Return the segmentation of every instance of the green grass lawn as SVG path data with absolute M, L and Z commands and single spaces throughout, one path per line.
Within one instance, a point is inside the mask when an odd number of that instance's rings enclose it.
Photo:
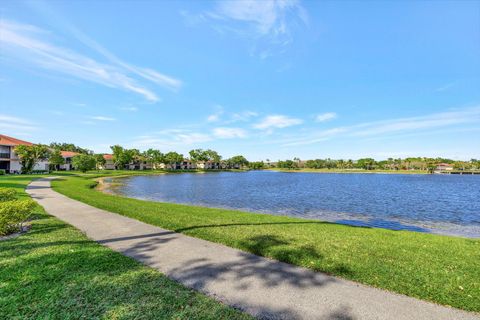
M 186 288 L 158 272 L 135 261 L 87 239 L 80 231 L 48 215 L 38 206 L 36 210 L 35 219 L 29 232 L 13 239 L 0 241 L 0 319 L 213 319 L 250 319 L 250 317 L 201 294 Z M 23 190 L 31 180 L 32 176 L 1 176 L 0 187 L 15 187 L 23 197 L 29 197 Z
M 438 303 L 472 311 L 480 311 L 480 240 L 452 237 L 405 231 L 393 231 L 382 229 L 353 227 L 310 220 L 218 209 L 145 201 L 105 194 L 94 189 L 95 182 L 91 180 L 91 177 L 66 177 L 53 183 L 54 189 L 70 197 L 100 208 L 165 228 L 200 238 L 220 243 L 256 254 L 276 259 L 315 270 L 322 271 L 366 284 Z

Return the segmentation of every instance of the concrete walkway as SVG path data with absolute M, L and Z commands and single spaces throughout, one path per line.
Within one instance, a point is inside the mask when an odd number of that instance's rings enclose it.
M 207 294 L 227 304 L 245 311 L 259 318 L 270 319 L 393 319 L 397 320 L 426 319 L 480 319 L 477 315 L 380 290 L 287 264 L 260 257 L 221 245 L 176 233 L 116 214 L 101 210 L 61 195 L 51 189 L 49 179 L 41 179 L 31 183 L 27 188 L 28 193 L 51 214 L 81 230 L 90 238 L 112 249 L 154 268 L 185 285 Z

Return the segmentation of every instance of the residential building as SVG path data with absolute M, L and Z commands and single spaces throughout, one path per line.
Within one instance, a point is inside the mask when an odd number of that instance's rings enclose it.
M 454 168 L 452 164 L 444 163 L 439 163 L 436 168 L 434 172 L 444 172 L 453 171 Z
M 21 167 L 20 160 L 15 152 L 15 147 L 19 145 L 25 145 L 29 146 L 33 145 L 33 143 L 0 134 L 0 170 L 4 170 L 8 173 L 21 173 Z M 49 169 L 48 161 L 39 161 L 32 170 L 48 171 Z
M 196 168 L 206 170 L 218 169 L 222 169 L 221 163 L 220 162 L 208 161 L 201 161 L 196 164 Z
M 173 164 L 169 164 L 161 163 L 159 166 L 160 169 L 181 170 L 193 170 L 197 168 L 198 166 L 198 164 L 188 159 L 185 159 L 181 162 L 177 162 Z
M 74 168 L 72 165 L 72 158 L 80 153 L 68 151 L 61 151 L 61 154 L 64 159 L 65 163 L 64 164 L 59 166 L 59 170 L 66 170 L 66 171 L 70 170 L 74 170 Z
M 99 169 L 106 170 L 115 170 L 116 168 L 116 167 L 113 160 L 113 155 L 111 154 L 104 154 L 103 157 L 105 159 L 106 163 L 102 166 L 99 167 Z

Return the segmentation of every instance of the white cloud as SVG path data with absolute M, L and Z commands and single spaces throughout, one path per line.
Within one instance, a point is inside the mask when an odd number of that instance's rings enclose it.
M 437 128 L 444 128 L 461 125 L 474 124 L 480 124 L 480 107 L 473 107 L 444 112 L 431 114 L 423 116 L 411 117 L 394 119 L 371 122 L 362 123 L 355 125 L 343 127 L 339 127 L 321 131 L 307 131 L 300 136 L 295 137 L 279 142 L 286 146 L 305 145 L 312 144 L 331 139 L 337 137 L 354 138 L 378 137 L 387 138 L 400 133 L 411 133 L 418 134 L 419 132 Z
M 120 108 L 120 110 L 125 111 L 134 112 L 138 111 L 138 108 L 136 107 L 124 107 Z
M 0 20 L 0 27 L 1 31 L 0 40 L 4 54 L 9 54 L 15 59 L 21 59 L 41 68 L 58 72 L 113 88 L 118 88 L 141 95 L 149 101 L 156 102 L 160 100 L 158 96 L 132 76 L 135 75 L 176 91 L 181 85 L 181 81 L 164 75 L 153 70 L 130 65 L 122 61 L 92 40 L 77 31 L 75 36 L 90 47 L 96 50 L 109 60 L 110 64 L 99 62 L 86 56 L 65 48 L 54 45 L 42 38 L 48 33 L 36 27 L 4 20 Z
M 208 116 L 207 117 L 207 122 L 216 122 L 220 121 L 220 119 L 222 115 L 224 112 L 224 110 L 222 106 L 217 105 L 215 108 L 216 108 L 216 111 Z
M 184 11 L 180 12 L 185 22 L 191 26 L 200 23 L 210 22 L 212 28 L 221 34 L 232 33 L 242 38 L 253 40 L 254 46 L 249 48 L 250 54 L 261 59 L 265 59 L 275 54 L 284 52 L 283 48 L 292 42 L 294 31 L 308 24 L 308 16 L 306 11 L 301 5 L 299 0 L 245 0 L 241 1 L 216 1 L 214 8 L 206 12 L 198 14 L 194 14 Z
M 13 132 L 17 133 L 21 132 L 23 135 L 25 131 L 26 132 L 33 131 L 39 129 L 32 122 L 26 119 L 7 115 L 1 114 L 0 115 L 0 132 Z
M 239 121 L 244 122 L 251 120 L 250 119 L 258 116 L 258 113 L 251 111 L 242 111 L 244 112 L 234 113 L 232 114 L 231 119 L 229 122 L 235 122 Z
M 427 129 L 439 127 L 444 127 L 454 125 L 476 122 L 480 123 L 480 107 L 474 107 L 461 110 L 431 114 L 430 115 L 396 119 L 374 122 L 360 124 L 354 127 L 354 131 L 351 135 L 360 136 L 367 136 L 405 131 Z
M 104 121 L 116 121 L 116 119 L 111 117 L 101 116 L 93 116 L 89 118 L 93 120 Z
M 223 127 L 213 128 L 213 135 L 218 138 L 223 139 L 239 138 L 243 138 L 247 137 L 247 133 L 244 129 L 238 128 Z
M 181 147 L 208 142 L 212 140 L 212 137 L 210 135 L 198 132 L 193 132 L 189 130 L 177 129 L 167 129 L 145 135 L 139 136 L 130 145 L 136 148 L 148 148 L 153 147 L 161 149 Z
M 219 121 L 220 117 L 220 115 L 216 113 L 214 114 L 212 114 L 207 117 L 207 121 L 210 122 L 215 122 Z
M 454 86 L 455 86 L 456 83 L 454 82 L 450 82 L 452 83 L 448 83 L 439 87 L 435 89 L 435 91 L 440 92 L 448 90 Z
M 276 128 L 284 128 L 296 125 L 303 123 L 301 119 L 289 117 L 284 115 L 269 115 L 259 122 L 254 125 L 254 128 L 264 130 L 270 130 Z
M 275 37 L 289 33 L 288 19 L 294 17 L 299 18 L 306 24 L 307 18 L 305 11 L 301 6 L 297 0 L 265 0 L 261 1 L 251 0 L 245 0 L 243 1 L 219 1 L 214 11 L 208 16 L 218 20 L 232 20 L 249 25 L 255 33 L 261 36 L 269 35 Z
M 333 112 L 330 112 L 326 113 L 320 114 L 315 117 L 315 121 L 318 122 L 325 122 L 337 118 L 337 114 Z

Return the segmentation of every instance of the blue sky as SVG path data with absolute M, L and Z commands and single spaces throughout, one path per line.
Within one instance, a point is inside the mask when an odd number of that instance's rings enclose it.
M 163 2 L 143 1 L 99 2 L 65 1 L 40 2 L 7 1 L 1 2 L 0 47 L 0 133 L 35 142 L 72 142 L 99 152 L 109 152 L 109 145 L 118 144 L 143 150 L 152 147 L 165 151 L 174 150 L 185 153 L 194 148 L 213 148 L 226 157 L 241 153 L 251 160 L 294 158 L 356 158 L 370 156 L 377 158 L 416 156 L 443 156 L 458 159 L 480 158 L 480 1 L 394 1 L 380 2 L 356 1 L 309 2 L 264 0 L 259 2 L 243 1 L 232 2 L 198 1 Z

